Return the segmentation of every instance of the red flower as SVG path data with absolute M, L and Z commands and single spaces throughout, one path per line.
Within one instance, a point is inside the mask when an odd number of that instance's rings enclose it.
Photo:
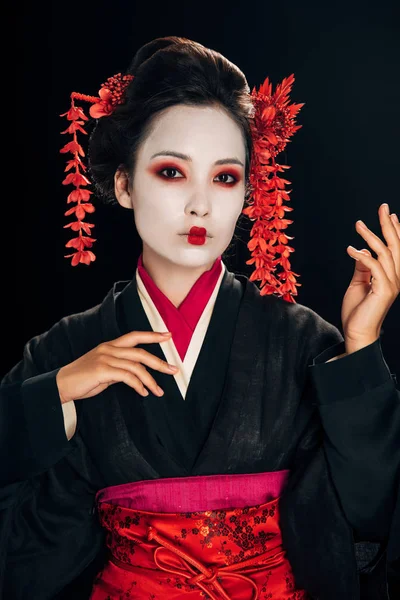
M 67 129 L 61 132 L 63 134 L 69 133 L 72 134 L 78 130 L 82 132 L 83 134 L 87 135 L 87 133 L 83 127 L 84 123 L 83 121 L 76 120 L 71 123 Z
M 64 228 L 71 228 L 71 230 L 76 231 L 80 231 L 81 229 L 81 222 L 79 221 L 75 221 L 77 222 L 71 222 L 65 225 Z
M 97 260 L 95 255 L 92 251 L 88 251 L 82 250 L 84 251 L 79 251 L 75 253 L 67 255 L 65 255 L 65 258 L 73 257 L 71 263 L 72 266 L 76 266 L 80 263 L 88 264 L 89 266 L 90 262 Z
M 99 96 L 101 100 L 97 103 L 92 105 L 89 110 L 89 114 L 94 118 L 98 118 L 112 114 L 114 109 L 112 93 L 108 89 L 102 88 L 99 92 Z
M 78 220 L 67 224 L 63 227 L 66 228 L 71 228 L 71 230 L 76 231 L 80 231 L 82 228 L 89 236 L 91 232 L 90 229 L 95 226 L 93 224 Z
M 81 185 L 85 186 L 90 184 L 90 180 L 80 173 L 78 172 L 74 172 L 76 173 L 69 173 L 66 177 L 61 183 L 65 185 L 72 184 L 77 187 Z
M 70 152 L 73 154 L 78 153 L 82 156 L 85 156 L 83 149 L 80 145 L 76 140 L 73 140 L 65 145 L 60 151 L 60 153 L 65 153 Z
M 74 105 L 72 105 L 68 112 L 64 113 L 60 115 L 61 117 L 66 116 L 68 120 L 72 121 L 80 119 L 86 120 L 87 122 L 88 118 L 85 114 L 84 115 L 83 109 Z
M 255 223 L 252 228 L 248 245 L 252 258 L 246 264 L 255 264 L 256 268 L 249 280 L 261 280 L 261 295 L 270 294 L 277 294 L 289 302 L 295 302 L 293 296 L 297 295 L 296 287 L 302 285 L 297 283 L 295 278 L 298 274 L 291 272 L 288 258 L 294 249 L 288 245 L 288 241 L 293 238 L 280 232 L 293 222 L 284 218 L 285 213 L 293 209 L 282 204 L 284 200 L 290 201 L 290 191 L 285 190 L 285 186 L 291 184 L 289 180 L 279 177 L 278 173 L 291 167 L 284 165 L 280 165 L 275 162 L 275 156 L 284 149 L 290 138 L 301 126 L 295 125 L 295 117 L 304 104 L 289 104 L 289 95 L 294 79 L 293 73 L 278 85 L 274 93 L 267 77 L 258 91 L 254 88 L 251 93 L 254 109 L 253 118 L 251 124 L 254 150 L 250 170 L 250 189 L 251 195 L 248 201 L 249 206 L 242 210 Z M 277 266 L 281 266 L 282 271 L 274 275 Z
M 70 209 L 64 213 L 65 216 L 69 216 L 71 214 L 75 213 L 78 219 L 82 219 L 84 216 L 86 211 L 88 213 L 92 213 L 95 211 L 95 207 L 90 203 L 86 203 L 84 204 L 79 204 L 76 206 Z M 83 216 L 78 216 L 81 215 Z
M 94 118 L 100 118 L 112 114 L 116 106 L 120 104 L 124 101 L 124 95 L 126 88 L 135 76 L 129 75 L 123 75 L 119 73 L 109 78 L 108 78 L 99 91 L 99 100 L 89 108 L 89 113 Z
M 85 236 L 79 235 L 79 236 L 68 241 L 65 245 L 67 247 L 71 247 L 75 248 L 79 250 L 83 250 L 86 247 L 91 247 L 96 240 L 93 238 Z
M 90 195 L 94 193 L 91 190 L 83 189 L 78 188 L 78 189 L 72 191 L 69 195 L 67 201 L 67 203 L 84 201 L 88 201 L 90 199 Z M 94 207 L 93 206 L 93 210 L 92 213 L 94 211 Z
M 64 173 L 72 169 L 70 168 L 76 168 L 74 169 L 80 168 L 84 171 L 86 171 L 86 167 L 82 162 L 78 155 L 76 153 L 74 158 L 67 162 L 66 168 L 64 169 Z

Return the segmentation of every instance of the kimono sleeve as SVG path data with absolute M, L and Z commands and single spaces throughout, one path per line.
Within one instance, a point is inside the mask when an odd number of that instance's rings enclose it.
M 29 340 L 24 347 L 22 359 L 2 378 L 0 389 L 0 455 L 7 458 L 1 461 L 0 472 L 0 485 L 15 484 L 41 473 L 54 464 L 67 453 L 70 447 L 65 430 L 63 412 L 56 381 L 56 376 L 62 365 L 70 361 L 68 342 L 59 322 L 48 331 Z M 3 487 L 3 500 L 5 491 Z
M 389 538 L 387 553 L 389 566 L 389 576 L 392 576 L 398 586 L 400 583 L 400 478 L 399 476 L 397 490 L 397 500 Z
M 96 319 L 89 313 L 64 318 L 46 332 L 29 340 L 25 346 L 22 359 L 4 377 L 1 383 L 1 432 L 0 439 L 2 456 L 7 456 L 7 461 L 1 460 L 0 513 L 0 597 L 22 600 L 28 597 L 43 600 L 54 598 L 56 593 L 70 583 L 91 564 L 102 545 L 102 532 L 92 511 L 96 487 L 93 480 L 96 476 L 80 431 L 81 403 L 77 402 L 77 429 L 69 442 L 65 432 L 63 413 L 55 378 L 60 368 L 88 350 L 97 339 L 94 332 L 98 330 Z M 89 592 L 85 595 L 71 593 L 67 598 L 88 598 Z
M 346 517 L 354 531 L 355 539 L 373 542 L 387 542 L 391 531 L 397 494 L 396 490 L 399 475 L 400 457 L 400 393 L 396 386 L 396 377 L 391 372 L 383 356 L 379 339 L 358 351 L 331 362 L 325 362 L 335 356 L 345 352 L 343 337 L 338 329 L 317 315 L 314 320 L 309 335 L 310 345 L 308 363 L 308 369 L 315 400 L 321 419 L 324 435 L 324 448 L 333 481 Z

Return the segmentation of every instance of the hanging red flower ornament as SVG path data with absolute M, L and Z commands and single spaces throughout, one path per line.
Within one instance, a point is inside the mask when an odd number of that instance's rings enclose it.
M 246 264 L 255 264 L 255 269 L 250 277 L 251 281 L 260 280 L 260 295 L 275 294 L 290 302 L 295 303 L 294 297 L 297 293 L 296 287 L 302 286 L 295 280 L 299 275 L 291 270 L 289 259 L 290 255 L 294 250 L 287 242 L 293 238 L 282 232 L 294 221 L 284 218 L 286 212 L 293 211 L 291 207 L 284 205 L 284 201 L 290 201 L 290 191 L 285 189 L 291 182 L 277 174 L 291 168 L 286 165 L 279 165 L 274 158 L 283 151 L 292 136 L 302 125 L 295 125 L 295 117 L 304 104 L 290 104 L 289 94 L 295 79 L 293 74 L 278 84 L 274 93 L 268 76 L 258 90 L 252 88 L 251 97 L 254 108 L 251 124 L 254 151 L 253 151 L 249 177 L 250 191 L 248 206 L 242 211 L 254 224 L 250 233 L 250 240 L 247 245 L 253 257 Z M 278 264 L 282 270 L 275 274 Z
M 92 191 L 85 188 L 92 182 L 84 175 L 87 168 L 81 159 L 86 155 L 77 138 L 77 132 L 87 135 L 84 126 L 88 118 L 81 107 L 75 105 L 76 100 L 84 101 L 92 103 L 89 112 L 92 117 L 97 119 L 112 114 L 116 106 L 124 102 L 124 91 L 135 76 L 118 73 L 102 84 L 99 93 L 99 97 L 89 96 L 75 92 L 71 92 L 71 108 L 60 116 L 65 117 L 72 122 L 67 129 L 60 133 L 65 134 L 72 134 L 73 140 L 64 145 L 60 152 L 72 154 L 73 158 L 67 162 L 65 172 L 71 171 L 62 182 L 65 186 L 71 184 L 77 188 L 68 195 L 67 203 L 76 203 L 76 206 L 66 211 L 64 216 L 74 215 L 78 221 L 69 223 L 63 227 L 79 233 L 76 237 L 68 241 L 65 246 L 76 250 L 71 254 L 65 255 L 65 258 L 72 258 L 71 265 L 75 266 L 81 263 L 88 265 L 97 258 L 90 249 L 96 240 L 90 234 L 94 224 L 84 221 L 86 214 L 95 212 L 95 207 L 89 202 Z

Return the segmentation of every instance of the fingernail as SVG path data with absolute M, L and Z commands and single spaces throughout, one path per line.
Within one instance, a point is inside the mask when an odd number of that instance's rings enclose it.
M 368 252 L 367 252 L 364 250 L 359 250 L 350 245 L 349 247 L 353 252 L 362 253 L 367 256 L 369 256 Z
M 156 387 L 158 393 L 162 395 L 165 393 L 163 391 L 158 385 L 157 388 Z
M 160 331 L 161 335 L 168 336 L 172 334 L 169 332 L 161 332 Z
M 178 367 L 174 365 L 168 364 L 168 368 L 171 370 L 178 370 Z
M 388 214 L 389 216 L 389 206 L 386 202 L 385 204 L 383 204 L 384 209 L 387 215 Z
M 393 220 L 397 223 L 399 223 L 399 220 L 396 213 L 392 213 L 391 217 L 392 217 Z

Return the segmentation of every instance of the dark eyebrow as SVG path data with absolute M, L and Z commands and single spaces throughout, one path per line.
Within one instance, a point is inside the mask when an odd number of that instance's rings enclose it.
M 165 156 L 172 156 L 191 162 L 192 160 L 190 156 L 177 152 L 173 151 L 165 150 L 152 155 L 150 160 L 158 156 L 164 155 Z M 243 163 L 238 159 L 233 157 L 229 158 L 222 159 L 215 161 L 214 165 L 235 164 L 241 165 L 243 167 L 244 167 Z

